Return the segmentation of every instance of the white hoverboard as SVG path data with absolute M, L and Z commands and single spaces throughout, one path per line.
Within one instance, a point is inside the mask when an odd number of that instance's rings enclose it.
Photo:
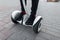
M 13 12 L 11 16 L 11 19 L 13 23 L 18 24 L 19 24 L 32 27 L 34 32 L 37 33 L 39 33 L 41 29 L 40 25 L 41 27 L 41 22 L 40 24 L 42 17 L 41 16 L 37 16 L 34 21 L 33 24 L 34 25 L 26 25 L 25 23 L 28 19 L 28 17 L 29 19 L 28 14 L 25 14 L 21 20 L 16 20 L 16 17 L 17 19 L 20 15 L 21 11 L 17 10 Z M 19 17 L 19 19 L 20 19 L 20 18 Z

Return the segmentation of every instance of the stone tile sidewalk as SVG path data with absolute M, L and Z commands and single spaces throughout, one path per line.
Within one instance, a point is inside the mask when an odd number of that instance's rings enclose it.
M 17 25 L 12 23 L 10 18 L 11 14 L 11 12 L 14 10 L 8 11 L 7 9 L 7 12 L 4 12 L 0 13 L 0 40 L 60 40 L 60 38 L 55 36 L 42 31 L 40 33 L 36 34 L 33 32 L 32 28 L 20 25 L 21 24 L 17 24 Z

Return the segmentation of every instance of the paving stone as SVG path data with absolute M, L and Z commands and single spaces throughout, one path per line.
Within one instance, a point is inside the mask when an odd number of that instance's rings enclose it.
M 4 36 L 1 32 L 0 34 L 0 40 L 5 40 L 5 34 Z

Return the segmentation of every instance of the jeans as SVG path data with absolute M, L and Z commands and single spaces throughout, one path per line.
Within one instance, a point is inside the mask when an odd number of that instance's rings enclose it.
M 36 15 L 37 10 L 38 6 L 39 0 L 31 0 L 32 2 L 31 13 L 31 15 Z M 25 11 L 22 0 L 20 0 L 21 8 L 22 11 Z M 26 0 L 25 1 L 26 3 Z
M 39 0 L 32 0 L 32 4 L 31 11 L 31 15 L 36 15 L 37 10 L 38 6 Z

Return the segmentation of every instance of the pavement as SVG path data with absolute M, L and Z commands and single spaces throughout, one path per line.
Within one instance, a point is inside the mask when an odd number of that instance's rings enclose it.
M 58 13 L 57 14 L 54 14 L 55 16 L 52 15 L 52 14 L 48 14 L 50 12 L 51 9 L 50 10 L 48 10 L 48 12 L 46 11 L 45 10 L 47 10 L 47 9 L 43 9 L 49 7 L 48 3 L 47 5 L 46 4 L 41 5 L 39 8 L 42 7 L 41 9 L 42 9 L 41 11 L 40 10 L 38 10 L 38 13 L 41 12 L 41 14 L 37 14 L 43 16 L 43 19 L 41 23 L 43 24 L 41 26 L 42 28 L 41 31 L 38 34 L 34 33 L 33 29 L 31 27 L 27 27 L 19 24 L 15 24 L 11 21 L 11 14 L 14 10 L 20 10 L 20 7 L 18 1 L 16 2 L 16 0 L 15 1 L 13 4 L 12 0 L 10 0 L 10 2 L 12 2 L 12 4 L 9 3 L 9 0 L 8 3 L 4 4 L 4 0 L 2 0 L 2 1 L 0 5 L 1 7 L 0 7 L 0 40 L 60 40 L 60 35 L 59 34 L 60 32 L 59 32 L 60 29 L 58 30 L 58 28 L 57 29 L 56 31 L 55 28 L 54 28 L 55 26 L 54 25 L 55 22 L 59 22 L 56 24 L 57 27 L 59 27 L 58 24 L 60 24 L 60 21 L 57 20 L 57 19 L 59 19 L 59 15 L 57 15 Z M 51 5 L 51 7 L 55 6 L 57 8 L 56 6 L 60 5 L 60 4 L 56 3 L 56 5 L 52 3 L 53 5 L 52 5 L 49 3 Z M 56 16 L 56 21 L 54 20 L 54 17 Z M 8 3 L 9 3 L 10 5 L 7 6 Z M 50 16 L 54 16 L 50 18 Z M 58 11 L 58 10 L 55 10 L 55 11 Z M 52 12 L 52 13 L 55 13 L 55 12 Z M 58 9 L 60 8 L 59 6 Z M 14 4 L 14 6 L 12 6 Z M 43 8 L 42 6 L 44 6 Z M 46 12 L 46 14 L 44 14 Z M 51 19 L 53 19 L 52 21 Z M 6 2 L 7 0 L 5 1 Z M 3 6 L 2 3 L 3 3 Z M 54 29 L 54 30 L 51 30 Z M 15 4 L 16 3 L 16 5 Z M 42 10 L 44 10 L 42 11 Z M 47 17 L 47 16 L 49 16 Z M 48 19 L 46 20 L 46 19 Z M 50 24 L 50 23 L 52 23 Z M 51 27 L 51 26 L 53 26 Z M 0 0 L 1 1 L 1 0 Z M 13 0 L 14 1 L 14 0 Z M 58 4 L 58 5 L 57 4 Z M 46 6 L 45 6 L 46 5 Z M 53 10 L 53 9 L 52 9 Z M 43 11 L 44 11 L 44 12 Z M 44 15 L 43 14 L 44 14 Z M 47 15 L 46 15 L 47 14 Z M 58 17 L 58 18 L 57 17 Z M 54 34 L 55 33 L 55 34 Z

